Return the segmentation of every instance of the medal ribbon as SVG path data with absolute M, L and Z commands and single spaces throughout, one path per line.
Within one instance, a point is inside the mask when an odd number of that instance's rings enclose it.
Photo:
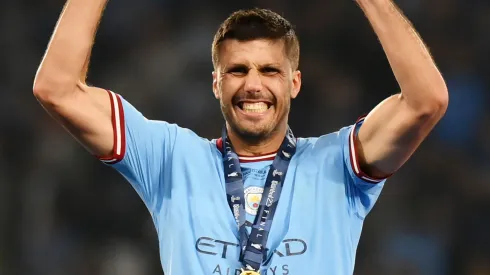
M 290 128 L 288 128 L 286 135 L 276 156 L 271 166 L 266 180 L 262 197 L 251 231 L 249 236 L 246 227 L 246 222 L 243 175 L 240 166 L 239 159 L 227 135 L 226 126 L 224 126 L 222 132 L 222 140 L 223 144 L 222 148 L 225 182 L 228 203 L 235 219 L 239 230 L 240 258 L 244 268 L 244 274 L 258 274 L 262 262 L 266 260 L 267 254 L 266 244 L 286 175 L 290 161 L 296 151 L 296 140 Z

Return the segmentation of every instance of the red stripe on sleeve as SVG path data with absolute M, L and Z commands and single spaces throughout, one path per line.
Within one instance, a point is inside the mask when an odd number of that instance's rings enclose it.
M 112 155 L 104 157 L 98 157 L 102 162 L 109 164 L 114 164 L 122 160 L 124 156 L 125 152 L 126 143 L 125 142 L 125 132 L 124 113 L 122 103 L 120 96 L 116 94 L 111 91 L 107 90 L 110 99 L 111 109 L 111 113 L 112 126 L 114 135 L 113 142 L 113 150 Z
M 361 117 L 352 128 L 349 137 L 349 148 L 351 165 L 354 172 L 357 177 L 361 179 L 370 183 L 378 183 L 386 179 L 384 178 L 378 178 L 372 177 L 363 172 L 360 168 L 359 161 L 357 157 L 357 149 L 355 141 L 356 130 L 357 130 L 359 124 L 363 122 L 365 117 Z

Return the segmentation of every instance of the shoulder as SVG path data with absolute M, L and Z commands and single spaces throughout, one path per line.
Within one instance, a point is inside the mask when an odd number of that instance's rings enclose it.
M 297 139 L 298 152 L 310 151 L 315 152 L 332 151 L 339 150 L 343 147 L 344 143 L 348 142 L 349 135 L 352 131 L 353 125 L 340 128 L 339 130 L 315 137 L 301 137 Z

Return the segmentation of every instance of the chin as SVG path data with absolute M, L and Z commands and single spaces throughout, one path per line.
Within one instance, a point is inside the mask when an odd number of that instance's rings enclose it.
M 234 122 L 229 122 L 230 126 L 235 133 L 242 139 L 250 143 L 259 143 L 264 140 L 268 139 L 273 133 L 275 128 L 273 124 L 269 123 L 264 125 L 255 125 L 251 126 L 247 125 L 242 125 L 245 123 L 238 123 Z
M 275 106 L 269 106 L 264 112 L 246 112 L 239 106 L 236 105 L 231 108 L 222 108 L 222 110 L 224 117 L 234 134 L 244 141 L 250 144 L 259 144 L 268 139 L 278 130 L 280 123 L 277 119 Z

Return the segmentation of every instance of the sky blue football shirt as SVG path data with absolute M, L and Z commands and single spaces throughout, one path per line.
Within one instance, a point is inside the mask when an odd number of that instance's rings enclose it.
M 125 177 L 138 193 L 150 212 L 158 233 L 161 262 L 165 275 L 239 275 L 241 266 L 239 261 L 238 228 L 226 199 L 220 139 L 208 140 L 200 137 L 190 130 L 162 121 L 148 120 L 120 95 L 109 92 L 113 114 L 114 144 L 114 155 L 100 160 L 110 165 Z M 362 124 L 361 120 L 355 124 L 333 133 L 314 138 L 298 138 L 296 155 L 292 158 L 273 222 L 267 244 L 267 259 L 261 268 L 261 275 L 313 275 L 324 274 L 347 275 L 353 274 L 356 252 L 364 220 L 376 201 L 386 180 L 370 178 L 360 170 L 356 157 L 353 138 Z M 269 167 L 275 156 L 275 152 L 257 157 L 239 157 L 244 176 L 247 223 L 253 223 L 262 194 Z

